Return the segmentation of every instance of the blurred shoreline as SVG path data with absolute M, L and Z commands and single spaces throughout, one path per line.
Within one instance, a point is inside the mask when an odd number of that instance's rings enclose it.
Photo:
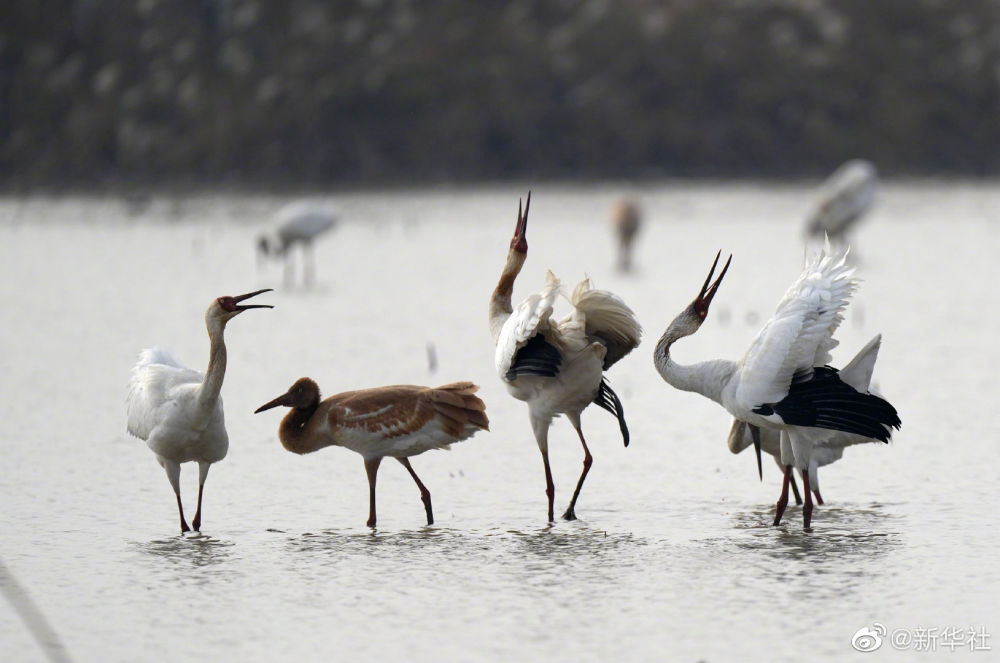
M 468 3 L 452 0 L 423 4 L 385 0 L 347 2 L 235 0 L 14 0 L 5 4 L 4 33 L 0 35 L 0 191 L 43 191 L 219 188 L 281 191 L 516 180 L 646 181 L 667 178 L 820 178 L 847 159 L 861 157 L 875 162 L 881 175 L 992 175 L 1000 169 L 1000 1 L 982 0 L 954 3 L 933 0 L 758 0 L 664 0 Z

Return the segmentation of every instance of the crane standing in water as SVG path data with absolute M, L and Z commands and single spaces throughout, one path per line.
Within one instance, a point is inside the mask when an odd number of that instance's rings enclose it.
M 308 287 L 315 283 L 315 257 L 313 243 L 321 235 L 333 228 L 337 221 L 337 213 L 332 207 L 312 202 L 297 202 L 282 208 L 277 215 L 277 228 L 272 232 L 259 236 L 257 244 L 259 258 L 265 259 L 269 257 L 281 258 L 284 263 L 284 281 L 286 287 L 291 287 L 293 282 L 293 264 L 291 258 L 292 249 L 297 245 L 301 248 L 303 267 L 303 286 Z
M 548 454 L 548 433 L 553 417 L 564 413 L 576 431 L 584 450 L 583 470 L 563 519 L 576 520 L 575 505 L 593 460 L 581 428 L 580 416 L 585 408 L 594 402 L 617 417 L 625 446 L 629 444 L 629 435 L 621 402 L 604 377 L 604 372 L 639 345 L 642 332 L 633 312 L 621 299 L 609 292 L 592 288 L 588 278 L 581 282 L 568 299 L 572 307 L 571 314 L 560 320 L 551 319 L 555 298 L 563 292 L 559 280 L 549 271 L 542 292 L 528 296 L 515 310 L 512 306 L 513 285 L 527 258 L 526 229 L 530 204 L 530 192 L 522 215 L 519 204 L 518 220 L 503 271 L 489 303 L 489 325 L 496 345 L 495 362 L 498 373 L 512 396 L 528 403 L 530 421 L 544 464 L 549 521 L 554 520 L 554 488 Z
M 808 428 L 801 432 L 815 437 L 813 452 L 808 470 L 811 489 L 818 505 L 824 504 L 819 488 L 818 468 L 833 463 L 841 458 L 846 447 L 856 444 L 876 442 L 880 440 L 839 431 L 817 428 Z M 868 393 L 881 341 L 881 335 L 877 335 L 866 344 L 849 363 L 840 370 L 839 377 L 846 383 L 861 393 Z M 761 427 L 759 434 L 761 450 L 771 455 L 783 471 L 784 467 L 781 461 L 781 437 L 788 437 L 786 432 Z M 731 453 L 738 454 L 753 443 L 753 435 L 747 423 L 734 419 L 727 442 Z M 797 505 L 803 503 L 792 475 L 789 480 Z M 779 515 L 775 521 L 781 521 Z M 790 443 L 785 439 L 784 444 Z
M 176 496 L 182 534 L 190 530 L 183 511 L 179 482 L 181 462 L 197 462 L 199 466 L 199 488 L 197 509 L 192 523 L 194 531 L 200 531 L 204 485 L 211 465 L 225 458 L 229 447 L 220 392 L 226 371 L 227 359 L 224 332 L 227 323 L 242 312 L 257 308 L 274 308 L 269 305 L 245 305 L 240 303 L 271 289 L 265 289 L 238 296 L 222 296 L 213 301 L 204 315 L 210 341 L 209 363 L 205 374 L 186 367 L 168 352 L 156 347 L 142 351 L 132 372 L 127 399 L 127 428 L 131 434 L 145 441 L 165 471 Z
M 765 325 L 740 361 L 717 359 L 684 366 L 675 362 L 669 352 L 678 339 L 694 334 L 702 326 L 718 288 L 731 263 L 731 255 L 715 282 L 711 282 L 721 251 L 697 297 L 668 326 L 656 346 L 653 362 L 663 379 L 677 389 L 699 393 L 720 404 L 737 419 L 750 425 L 760 474 L 761 470 L 759 428 L 771 428 L 787 433 L 781 446 L 781 462 L 785 467 L 782 494 L 778 502 L 775 523 L 779 522 L 785 505 L 793 466 L 800 470 L 804 486 L 803 525 L 809 529 L 813 507 L 808 473 L 816 441 L 809 428 L 819 428 L 846 432 L 887 442 L 900 421 L 895 408 L 881 397 L 859 391 L 842 380 L 837 370 L 828 366 L 830 351 L 838 343 L 832 338 L 857 282 L 846 262 L 847 251 L 834 257 L 827 247 L 812 258 L 780 302 L 774 315 Z
M 452 383 L 435 388 L 409 385 L 396 385 L 341 393 L 321 401 L 319 387 L 311 378 L 303 377 L 296 381 L 287 392 L 258 408 L 255 414 L 279 406 L 292 408 L 279 425 L 279 439 L 287 450 L 302 455 L 329 446 L 343 446 L 363 456 L 370 489 L 370 508 L 367 526 L 373 528 L 376 524 L 376 475 L 383 457 L 395 457 L 406 469 L 418 486 L 429 526 L 434 522 L 430 492 L 420 480 L 409 462 L 409 457 L 434 449 L 448 449 L 451 444 L 467 439 L 480 430 L 488 430 L 489 424 L 483 401 L 474 395 L 479 387 L 471 382 Z

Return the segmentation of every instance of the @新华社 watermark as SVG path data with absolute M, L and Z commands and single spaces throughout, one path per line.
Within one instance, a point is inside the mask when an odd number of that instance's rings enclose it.
M 851 644 L 854 649 L 861 652 L 874 652 L 887 643 L 892 649 L 904 651 L 925 651 L 929 652 L 940 651 L 992 651 L 991 634 L 983 627 L 933 627 L 897 628 L 890 630 L 881 623 L 875 622 L 868 626 L 861 627 L 852 637 Z

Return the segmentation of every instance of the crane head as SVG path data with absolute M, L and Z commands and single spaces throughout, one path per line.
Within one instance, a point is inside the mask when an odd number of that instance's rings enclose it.
M 510 249 L 521 253 L 527 253 L 528 247 L 526 236 L 526 229 L 529 207 L 530 209 L 530 190 L 527 196 L 527 201 L 522 212 L 520 199 L 517 223 L 513 237 L 510 245 Z
M 699 294 L 695 299 L 691 305 L 701 322 L 705 320 L 710 304 L 718 289 L 718 287 L 726 273 L 731 262 L 732 256 L 731 253 L 722 270 L 713 283 L 711 280 L 721 255 L 721 249 L 716 256 L 709 274 L 704 283 Z
M 310 378 L 304 377 L 296 381 L 288 391 L 256 409 L 253 413 L 257 413 L 280 406 L 303 409 L 315 407 L 320 399 L 320 392 L 317 383 Z
M 221 311 L 221 317 L 227 320 L 247 310 L 257 308 L 273 308 L 273 305 L 268 305 L 254 304 L 244 305 L 240 303 L 250 298 L 265 292 L 272 291 L 272 289 L 268 288 L 236 296 L 223 296 L 216 299 L 215 304 Z

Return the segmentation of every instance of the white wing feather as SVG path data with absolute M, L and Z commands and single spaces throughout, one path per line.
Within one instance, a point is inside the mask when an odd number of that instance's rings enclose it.
M 604 368 L 608 368 L 640 344 L 642 330 L 633 311 L 616 295 L 608 291 L 592 288 L 588 277 L 579 283 L 569 298 L 577 313 L 583 316 L 585 323 L 585 333 L 588 338 L 598 338 L 607 348 Z
M 518 350 L 539 332 L 547 330 L 550 326 L 550 322 L 555 300 L 561 289 L 561 282 L 549 271 L 546 277 L 546 284 L 540 292 L 528 296 L 512 313 L 503 325 L 497 341 L 495 357 L 495 365 L 501 379 L 506 380 L 506 375 Z
M 748 407 L 780 401 L 786 394 L 794 373 L 831 362 L 830 350 L 838 345 L 833 335 L 843 318 L 842 313 L 857 285 L 852 269 L 846 263 L 847 250 L 836 256 L 827 255 L 830 250 L 828 246 L 814 257 L 780 302 L 774 315 L 762 329 L 742 360 L 739 384 L 736 395 L 738 401 Z
M 204 376 L 200 372 L 186 367 L 172 354 L 156 346 L 142 351 L 137 362 L 132 371 L 127 398 L 127 431 L 142 440 L 148 440 L 156 426 L 169 417 L 171 408 L 176 407 L 176 400 L 172 396 L 175 389 L 189 385 L 198 386 L 202 381 Z

